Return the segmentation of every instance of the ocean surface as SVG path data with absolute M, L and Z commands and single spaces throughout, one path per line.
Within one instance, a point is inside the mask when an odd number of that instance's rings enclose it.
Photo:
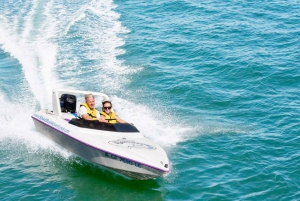
M 61 1 L 47 0 L 0 0 L 0 196 L 0 200 L 156 200 L 300 200 L 300 14 L 300 0 L 277 1 L 229 1 L 213 0 L 209 1 L 189 0 L 152 1 L 140 0 L 65 0 Z M 170 173 L 158 179 L 143 181 L 129 180 L 99 167 L 94 166 L 62 148 L 36 131 L 31 116 L 35 111 L 51 107 L 51 93 L 53 88 L 63 88 L 104 92 L 111 97 L 116 113 L 126 121 L 134 123 L 142 133 L 165 149 L 172 165 Z

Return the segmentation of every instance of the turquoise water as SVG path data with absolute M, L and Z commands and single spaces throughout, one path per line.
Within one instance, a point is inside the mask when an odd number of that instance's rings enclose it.
M 300 200 L 300 164 L 299 135 L 300 105 L 299 97 L 300 77 L 300 1 L 239 1 L 225 2 L 216 0 L 204 2 L 189 0 L 163 2 L 158 0 L 150 1 L 87 1 L 72 0 L 59 2 L 50 0 L 18 1 L 0 1 L 0 113 L 0 200 Z M 141 181 L 128 180 L 113 173 L 87 163 L 36 132 L 30 116 L 37 110 L 51 107 L 51 92 L 52 88 L 66 88 L 83 90 L 102 91 L 111 96 L 117 114 L 126 120 L 135 124 L 144 135 L 161 145 L 166 151 L 172 164 L 172 171 L 164 177 L 155 180 Z

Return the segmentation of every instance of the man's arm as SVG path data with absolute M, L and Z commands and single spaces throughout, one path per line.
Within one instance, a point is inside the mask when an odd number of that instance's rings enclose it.
M 87 114 L 87 110 L 86 107 L 82 106 L 79 108 L 79 109 L 78 113 L 80 117 L 86 120 L 92 120 L 92 118 Z

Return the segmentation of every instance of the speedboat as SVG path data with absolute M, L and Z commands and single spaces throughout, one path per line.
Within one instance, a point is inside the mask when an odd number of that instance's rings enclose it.
M 99 97 L 103 100 L 110 100 L 106 94 L 98 92 L 58 89 L 52 91 L 52 109 L 43 109 L 33 114 L 32 118 L 34 122 L 37 131 L 41 133 L 55 142 L 65 149 L 79 156 L 89 162 L 97 165 L 102 166 L 121 174 L 126 177 L 141 180 L 156 178 L 162 176 L 170 171 L 170 163 L 167 154 L 158 144 L 143 136 L 135 126 L 129 123 L 123 124 L 119 123 L 113 124 L 100 122 L 97 120 L 85 120 L 77 116 L 77 112 L 80 104 L 77 103 L 78 95 L 83 99 L 85 94 L 93 94 L 96 101 Z

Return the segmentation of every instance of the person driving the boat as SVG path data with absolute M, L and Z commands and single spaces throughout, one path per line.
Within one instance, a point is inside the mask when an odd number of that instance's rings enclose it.
M 102 111 L 100 113 L 100 122 L 104 122 L 113 124 L 118 123 L 128 123 L 126 122 L 119 117 L 113 112 L 112 111 L 112 105 L 111 101 L 106 100 L 102 102 L 103 108 L 102 106 Z
M 95 104 L 95 102 L 93 94 L 86 94 L 85 97 L 85 103 L 81 104 L 78 112 L 79 116 L 80 117 L 86 120 L 98 120 L 100 119 L 100 115 L 98 111 L 94 108 Z

